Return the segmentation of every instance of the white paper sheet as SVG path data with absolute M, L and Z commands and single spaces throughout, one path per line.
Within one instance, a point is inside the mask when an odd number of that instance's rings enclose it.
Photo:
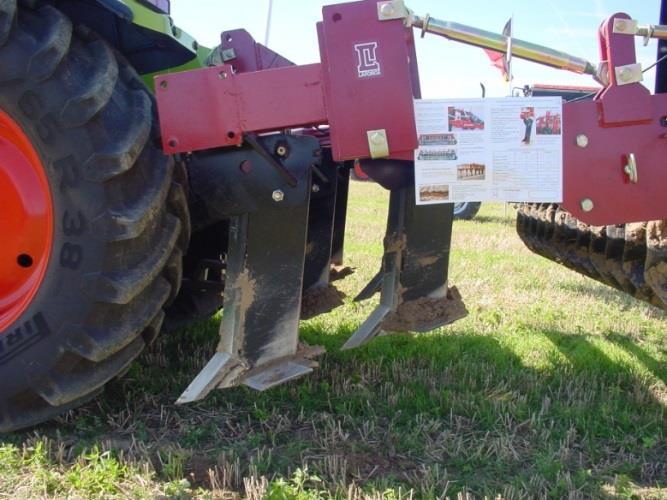
M 428 204 L 473 201 L 562 202 L 562 99 L 558 97 L 425 100 L 415 100 L 417 131 L 420 145 L 415 154 L 415 179 L 417 204 Z

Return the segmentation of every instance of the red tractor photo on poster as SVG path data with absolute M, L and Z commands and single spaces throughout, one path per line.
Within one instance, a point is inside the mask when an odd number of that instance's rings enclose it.
M 455 108 L 450 106 L 448 109 L 448 117 L 449 131 L 460 130 L 484 130 L 484 121 L 472 112 L 464 109 Z
M 538 117 L 536 121 L 536 133 L 539 135 L 561 135 L 561 117 L 559 113 L 554 113 L 547 111 L 545 115 Z

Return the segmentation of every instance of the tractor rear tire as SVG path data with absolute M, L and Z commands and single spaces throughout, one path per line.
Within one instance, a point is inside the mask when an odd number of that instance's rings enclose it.
M 134 70 L 103 40 L 84 28 L 75 30 L 65 14 L 46 3 L 0 0 L 0 114 L 20 129 L 45 180 L 52 229 L 43 235 L 48 251 L 40 262 L 19 254 L 19 265 L 43 265 L 43 272 L 33 294 L 11 315 L 6 307 L 12 277 L 7 285 L 7 262 L 0 262 L 0 303 L 0 432 L 9 432 L 43 422 L 93 398 L 107 382 L 125 370 L 162 327 L 164 305 L 178 294 L 182 271 L 182 258 L 189 241 L 189 216 L 183 187 L 174 181 L 174 161 L 160 152 L 153 98 Z M 5 181 L 19 170 L 0 155 L 0 196 L 4 169 L 5 189 L 10 194 L 18 188 Z M 17 225 L 0 212 L 0 231 Z M 10 233 L 0 235 L 4 244 L 24 238 Z M 6 147 L 8 132 L 0 127 L 0 147 Z
M 476 216 L 479 211 L 481 206 L 481 202 L 463 202 L 459 203 L 455 203 L 454 208 L 454 218 L 461 220 L 472 220 Z

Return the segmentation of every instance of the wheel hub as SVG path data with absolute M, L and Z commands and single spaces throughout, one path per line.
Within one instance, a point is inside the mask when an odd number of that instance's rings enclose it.
M 0 110 L 0 237 L 2 241 L 0 245 L 0 334 L 25 311 L 40 286 L 47 267 L 53 235 L 53 223 L 52 202 L 48 181 L 40 159 L 27 136 L 10 116 Z

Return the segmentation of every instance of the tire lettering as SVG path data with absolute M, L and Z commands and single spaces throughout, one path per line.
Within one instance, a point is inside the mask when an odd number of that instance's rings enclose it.
M 20 353 L 50 334 L 51 330 L 43 314 L 39 311 L 33 317 L 22 324 L 15 327 L 12 331 L 0 336 L 0 365 L 4 364 Z
M 74 216 L 71 215 L 69 211 L 65 211 L 63 218 L 63 226 L 64 234 L 69 237 L 76 236 L 81 236 L 85 232 L 86 226 L 86 222 L 83 214 L 78 210 Z
M 60 262 L 61 266 L 72 270 L 76 270 L 80 267 L 83 260 L 83 249 L 80 245 L 68 243 L 65 243 L 62 248 L 60 256 Z
M 75 157 L 69 156 L 55 162 L 54 163 L 54 167 L 60 174 L 60 180 L 61 178 L 60 187 L 61 191 L 71 188 L 75 188 L 81 183 L 81 176 Z

